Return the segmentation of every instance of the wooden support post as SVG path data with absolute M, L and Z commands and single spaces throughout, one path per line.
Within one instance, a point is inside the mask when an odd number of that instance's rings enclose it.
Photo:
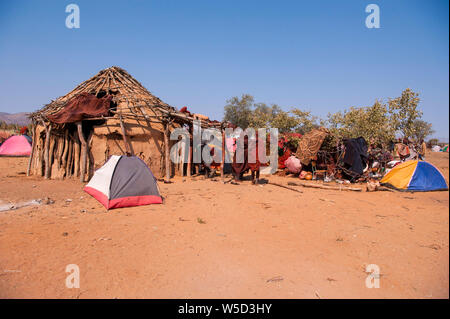
M 52 126 L 50 123 L 46 128 L 46 136 L 44 150 L 44 158 L 45 166 L 44 177 L 45 179 L 49 179 L 50 177 L 50 156 L 49 151 L 50 145 L 50 141 Z
M 73 160 L 73 174 L 74 176 L 79 177 L 80 171 L 80 142 L 77 131 L 74 135 L 74 139 Z
M 54 154 L 55 146 L 57 141 L 57 137 L 58 136 L 54 135 L 52 136 L 51 136 L 49 152 L 49 160 L 50 172 L 50 176 L 51 176 L 54 159 Z
M 32 163 L 33 157 L 35 152 L 36 144 L 36 126 L 34 122 L 33 121 L 32 128 L 33 135 L 32 138 L 32 148 L 31 153 L 29 159 L 27 170 L 27 176 L 30 176 L 30 174 Z
M 82 123 L 80 120 L 77 124 L 78 136 L 80 140 L 81 144 L 81 152 L 80 159 L 81 163 L 80 168 L 81 169 L 80 174 L 80 182 L 84 182 L 86 172 L 87 152 L 87 145 L 82 129 Z
M 66 168 L 69 144 L 68 129 L 65 130 L 64 143 L 64 151 L 62 157 L 62 167 L 65 168 Z
M 164 125 L 165 125 L 164 135 L 165 153 L 165 170 L 166 174 L 165 178 L 165 182 L 170 182 L 171 170 L 170 163 L 169 136 L 169 123 L 166 121 Z
M 122 118 L 122 117 L 123 116 L 119 115 L 120 126 L 121 128 L 123 139 L 125 145 L 126 153 L 127 156 L 134 155 L 130 145 L 127 137 L 126 132 Z
M 66 164 L 66 172 L 65 176 L 68 177 L 73 175 L 72 172 L 73 167 L 74 163 L 74 143 L 71 136 L 70 138 L 69 136 L 68 143 L 68 152 Z
M 221 178 L 223 183 L 224 181 L 224 173 L 225 155 L 225 149 L 226 151 L 225 144 L 225 132 L 223 128 L 221 128 L 222 134 L 222 149 L 221 170 Z
M 188 155 L 187 170 L 187 176 L 190 177 L 191 177 L 192 159 L 192 150 L 193 146 L 191 142 L 191 134 L 189 133 L 188 143 L 189 143 Z
M 89 160 L 88 181 L 92 178 L 92 177 L 94 173 L 94 166 L 95 160 L 91 150 L 93 137 L 93 131 L 91 131 L 88 138 L 87 143 L 87 151 Z

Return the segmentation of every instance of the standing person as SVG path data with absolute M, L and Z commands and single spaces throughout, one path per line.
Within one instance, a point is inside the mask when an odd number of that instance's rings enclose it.
M 245 133 L 242 133 L 239 139 L 243 139 L 243 158 L 238 158 L 239 145 L 233 157 L 232 169 L 235 180 L 236 183 L 242 180 L 244 173 L 251 169 L 252 179 L 252 184 L 258 184 L 260 174 L 259 170 L 261 165 L 258 154 L 258 134 L 256 134 L 256 138 L 255 142 L 249 145 L 249 140 L 247 135 L 241 136 Z M 249 154 L 252 154 L 252 162 L 254 158 L 254 160 L 251 164 L 249 161 Z M 238 143 L 238 141 L 235 142 Z
M 418 155 L 419 159 L 425 161 L 426 150 L 427 146 L 423 139 L 421 139 L 421 143 L 420 148 L 418 153 L 419 153 Z
M 388 151 L 390 152 L 392 156 L 394 156 L 395 150 L 395 144 L 393 140 L 390 140 L 388 144 Z
M 237 182 L 241 181 L 243 177 L 244 173 L 246 173 L 250 168 L 248 164 L 248 136 L 246 135 L 242 136 L 243 134 L 236 140 L 236 145 L 238 145 L 238 143 L 239 139 L 243 139 L 243 158 L 238 158 L 238 151 L 241 146 L 237 146 L 236 150 L 233 157 L 232 170 L 236 182 Z

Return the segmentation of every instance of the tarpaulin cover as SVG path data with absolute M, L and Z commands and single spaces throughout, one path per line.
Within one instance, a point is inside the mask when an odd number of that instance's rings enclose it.
M 344 141 L 345 147 L 345 154 L 343 160 L 349 170 L 359 175 L 363 173 L 366 164 L 368 160 L 368 147 L 367 143 L 363 137 L 348 139 Z
M 410 160 L 396 166 L 384 176 L 380 182 L 381 184 L 395 188 L 399 190 L 410 191 L 424 191 L 447 190 L 448 188 L 445 180 L 442 174 L 438 169 L 428 162 L 415 160 Z
M 296 155 L 300 160 L 303 165 L 308 165 L 312 159 L 314 159 L 322 144 L 325 138 L 330 132 L 325 128 L 317 128 L 319 129 L 314 129 L 301 137 L 298 143 L 298 147 L 296 153 Z
M 9 137 L 6 141 L 5 139 L 4 143 L 0 147 L 0 156 L 29 156 L 31 153 L 31 144 L 27 138 L 23 135 L 17 135 Z
M 98 98 L 94 95 L 85 92 L 80 94 L 68 101 L 62 109 L 56 113 L 47 116 L 49 120 L 55 123 L 61 124 L 66 123 L 71 123 L 83 120 L 85 118 L 97 117 L 102 116 L 107 116 L 109 113 L 110 104 L 112 97 L 111 95 L 107 95 L 101 98 Z

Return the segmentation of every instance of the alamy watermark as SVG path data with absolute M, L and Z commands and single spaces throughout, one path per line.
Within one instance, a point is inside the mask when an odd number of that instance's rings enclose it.
M 221 130 L 214 128 L 206 128 L 202 129 L 200 121 L 194 120 L 192 128 L 192 146 L 190 140 L 190 134 L 187 128 L 175 128 L 170 135 L 170 140 L 177 141 L 170 149 L 170 158 L 172 162 L 176 164 L 189 162 L 189 149 L 192 147 L 192 163 L 197 164 L 203 163 L 208 165 L 214 162 L 221 163 L 223 157 L 225 163 L 244 163 L 246 159 L 248 163 L 256 163 L 257 161 L 264 166 L 269 166 L 272 173 L 275 172 L 278 166 L 278 128 L 272 128 L 268 129 L 264 128 L 255 129 L 250 127 L 244 130 L 240 128 L 225 128 L 223 135 Z M 225 156 L 222 156 L 222 145 L 224 145 Z
M 366 278 L 365 283 L 367 288 L 380 288 L 380 268 L 378 265 L 374 264 L 370 264 L 368 265 L 367 265 L 365 270 L 368 275 Z
M 65 11 L 66 13 L 70 13 L 66 18 L 65 23 L 66 27 L 70 29 L 76 28 L 76 29 L 80 28 L 80 9 L 78 5 L 74 4 L 70 4 L 66 6 Z
M 79 266 L 75 264 L 70 264 L 66 266 L 65 272 L 70 274 L 66 277 L 65 283 L 67 288 L 80 288 L 80 273 Z
M 365 11 L 366 13 L 370 13 L 366 18 L 365 23 L 366 27 L 370 29 L 373 28 L 380 28 L 380 9 L 378 5 L 376 4 L 370 4 L 366 6 Z

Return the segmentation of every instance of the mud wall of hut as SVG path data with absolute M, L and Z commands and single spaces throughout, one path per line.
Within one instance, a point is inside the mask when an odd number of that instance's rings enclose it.
M 135 155 L 141 158 L 150 168 L 156 177 L 160 178 L 165 175 L 164 146 L 164 133 L 161 125 L 155 127 L 142 125 L 132 121 L 124 123 L 126 138 L 124 139 L 120 125 L 117 121 L 110 121 L 105 124 L 93 127 L 88 134 L 84 134 L 88 147 L 86 166 L 86 174 L 84 180 L 88 181 L 92 176 L 95 170 L 101 167 L 111 155 L 123 155 L 128 151 L 124 140 L 128 141 L 128 148 Z M 52 179 L 75 178 L 80 178 L 82 157 L 82 146 L 75 126 L 68 126 L 61 130 L 50 130 L 42 125 L 34 125 L 33 150 L 30 162 L 30 175 L 47 176 Z M 180 166 L 171 163 L 171 176 L 180 174 Z M 45 169 L 46 151 L 48 149 L 49 171 L 47 175 Z M 46 137 L 49 132 L 51 138 L 47 141 Z M 170 147 L 176 142 L 171 140 Z

